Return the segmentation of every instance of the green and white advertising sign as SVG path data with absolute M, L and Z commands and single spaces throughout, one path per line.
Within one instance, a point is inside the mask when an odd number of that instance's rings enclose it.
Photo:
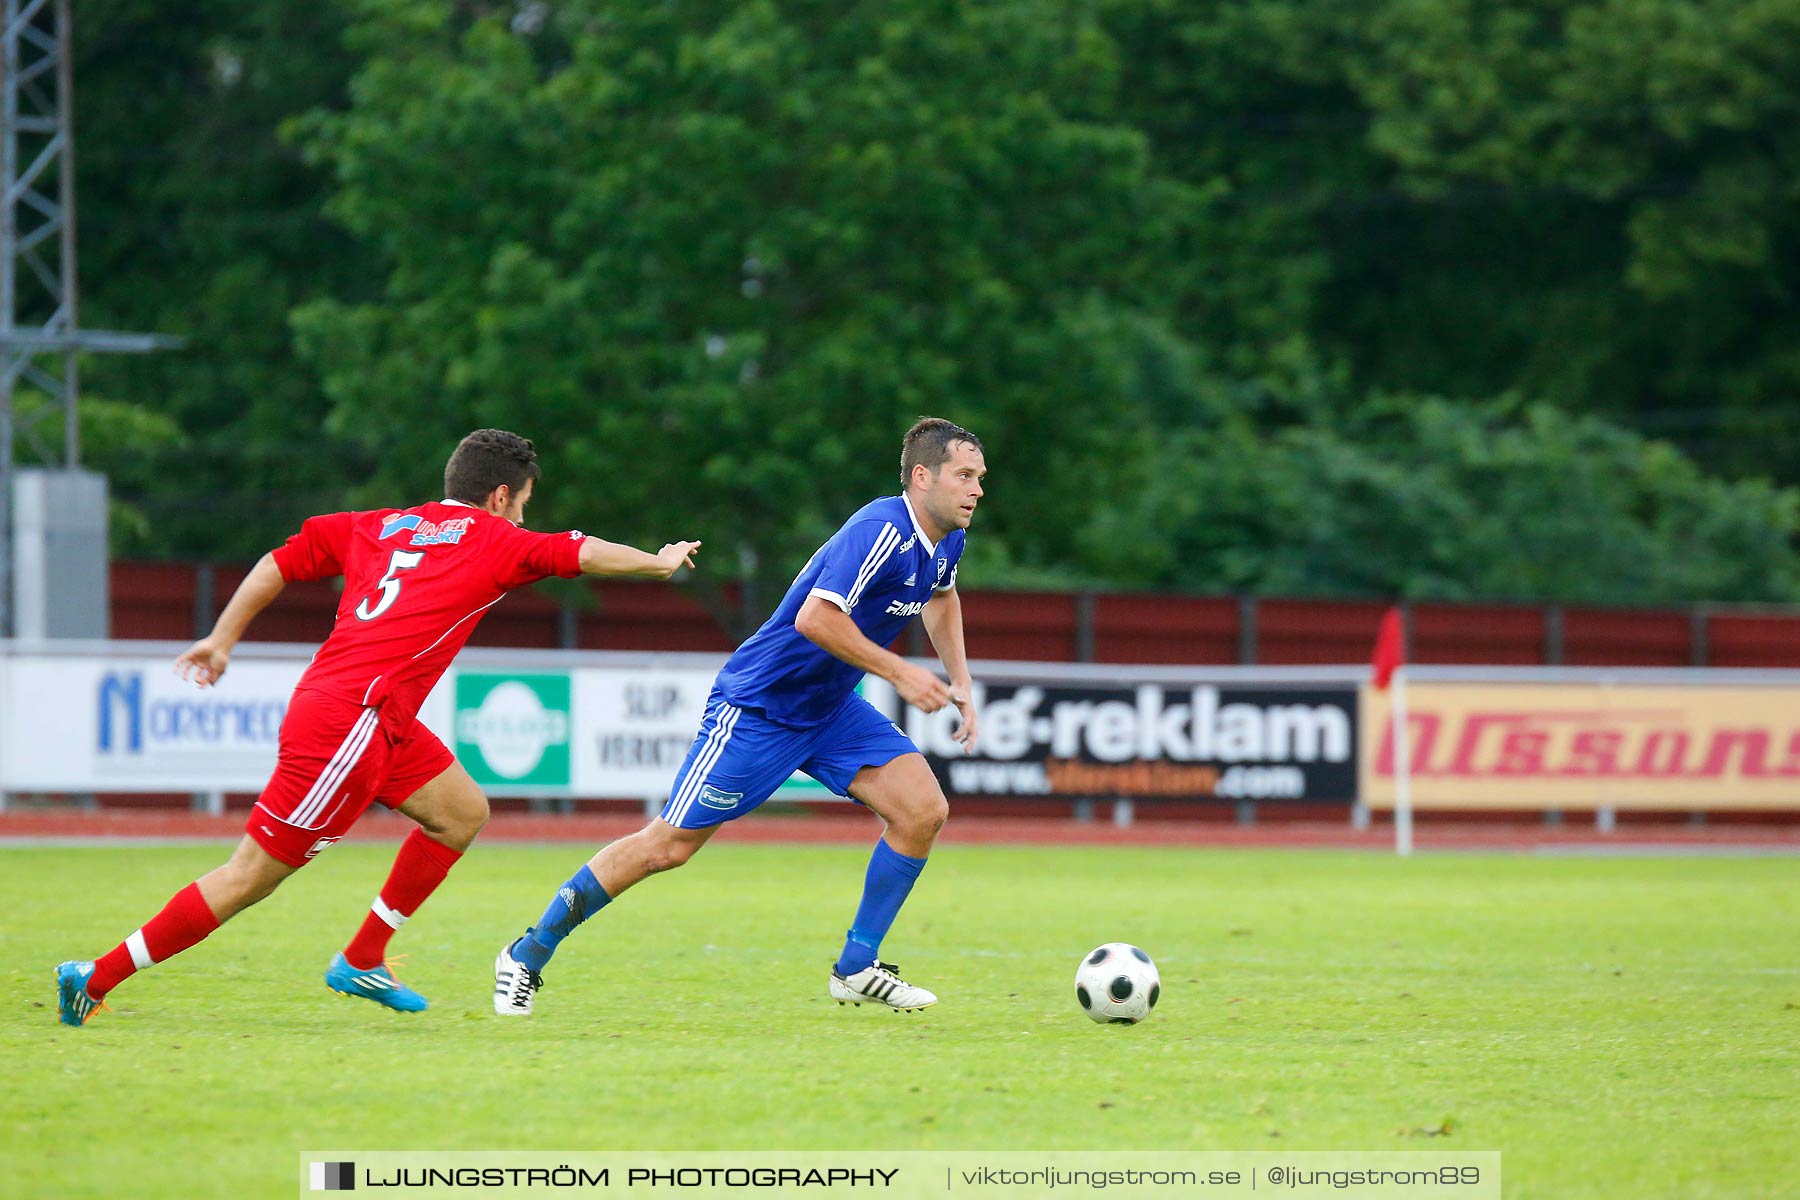
M 568 790 L 571 784 L 572 688 L 568 672 L 496 674 L 458 673 L 455 680 L 455 753 L 477 782 L 489 788 Z

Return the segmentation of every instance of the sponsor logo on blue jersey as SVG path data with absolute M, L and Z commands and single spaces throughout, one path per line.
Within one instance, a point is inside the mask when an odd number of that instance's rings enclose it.
M 888 616 L 913 616 L 921 614 L 926 603 L 922 601 L 909 602 L 894 600 L 885 611 Z
M 709 807 L 722 810 L 730 810 L 741 804 L 743 799 L 743 792 L 725 792 L 708 784 L 702 786 L 697 798 L 700 803 Z

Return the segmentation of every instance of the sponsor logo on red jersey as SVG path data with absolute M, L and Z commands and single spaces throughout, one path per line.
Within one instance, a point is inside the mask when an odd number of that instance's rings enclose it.
M 408 544 L 412 546 L 423 546 L 443 544 L 457 545 L 474 523 L 473 517 L 462 517 L 440 522 L 432 522 L 414 513 L 404 513 L 389 518 L 384 521 L 379 540 L 384 540 L 410 530 L 413 534 Z

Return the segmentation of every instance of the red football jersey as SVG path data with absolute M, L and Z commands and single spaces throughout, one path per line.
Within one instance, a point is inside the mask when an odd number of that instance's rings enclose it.
M 550 576 L 576 577 L 584 535 L 580 532 L 536 533 L 461 502 L 443 501 L 407 509 L 336 513 L 312 517 L 272 555 L 284 579 L 291 582 L 343 575 L 346 585 L 332 631 L 297 685 L 382 709 L 381 723 L 394 730 L 405 729 L 484 613 L 511 590 Z

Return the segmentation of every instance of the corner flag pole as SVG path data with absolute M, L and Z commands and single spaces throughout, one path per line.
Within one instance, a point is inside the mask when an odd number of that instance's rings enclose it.
M 1382 618 L 1371 661 L 1373 687 L 1377 690 L 1391 690 L 1390 713 L 1391 746 L 1395 785 L 1394 814 L 1396 853 L 1403 857 L 1412 852 L 1412 814 L 1410 788 L 1410 761 L 1405 673 L 1405 629 L 1400 607 L 1389 608 Z
M 1413 847 L 1413 828 L 1410 789 L 1410 758 L 1406 679 L 1406 670 L 1403 666 L 1396 669 L 1393 677 L 1391 718 L 1394 763 L 1395 797 L 1394 820 L 1396 854 L 1403 857 L 1411 855 Z

